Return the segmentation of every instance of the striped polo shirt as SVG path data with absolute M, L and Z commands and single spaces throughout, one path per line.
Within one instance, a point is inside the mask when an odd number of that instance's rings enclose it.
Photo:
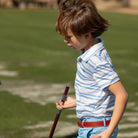
M 108 86 L 118 81 L 120 79 L 114 69 L 112 62 L 104 46 L 104 44 L 103 40 L 98 38 L 99 43 L 96 44 L 87 50 L 87 51 L 77 58 L 77 71 L 75 81 L 76 103 L 77 102 L 76 110 L 78 119 L 79 118 L 88 117 L 99 117 L 112 116 L 115 101 L 115 97 L 113 93 L 109 91 Z

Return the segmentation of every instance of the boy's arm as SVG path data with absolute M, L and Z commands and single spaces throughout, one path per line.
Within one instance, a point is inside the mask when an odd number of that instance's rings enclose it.
M 115 99 L 115 104 L 113 113 L 112 118 L 109 125 L 107 129 L 101 133 L 97 135 L 92 137 L 93 138 L 99 138 L 97 137 L 104 138 L 110 138 L 114 130 L 118 124 L 123 114 L 126 107 L 127 102 L 128 98 L 128 95 L 125 89 L 120 81 L 117 82 L 113 84 L 108 87 L 110 91 L 114 94 L 116 98 Z

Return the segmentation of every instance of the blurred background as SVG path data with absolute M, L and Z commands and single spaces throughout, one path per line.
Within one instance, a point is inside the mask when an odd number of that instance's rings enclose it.
M 0 7 L 3 8 L 17 8 L 21 9 L 30 8 L 57 8 L 57 5 L 58 1 L 61 1 L 59 0 L 0 0 Z M 129 7 L 129 8 L 133 7 L 137 8 L 138 4 L 137 0 L 93 0 L 96 4 L 97 2 L 98 9 L 99 7 L 99 3 L 101 7 L 105 9 L 105 6 L 112 5 L 116 5 L 120 7 Z
M 76 59 L 81 53 L 80 51 L 76 51 L 66 46 L 63 41 L 64 37 L 59 35 L 55 30 L 55 26 L 58 14 L 57 0 L 0 0 L 0 81 L 3 83 L 0 86 L 0 138 L 48 138 L 57 110 L 56 109 L 55 103 L 60 100 L 66 86 L 70 86 L 69 95 L 75 98 L 74 83 L 76 68 Z M 102 16 L 109 20 L 110 24 L 109 30 L 104 33 L 101 37 L 104 40 L 106 48 L 112 60 L 116 70 L 129 95 L 129 99 L 126 111 L 119 124 L 119 131 L 118 138 L 138 138 L 138 61 L 138 0 L 93 0 Z M 78 127 L 76 123 L 77 120 L 76 116 L 75 109 L 70 109 L 62 112 L 54 134 L 54 138 L 75 138 L 77 135 Z

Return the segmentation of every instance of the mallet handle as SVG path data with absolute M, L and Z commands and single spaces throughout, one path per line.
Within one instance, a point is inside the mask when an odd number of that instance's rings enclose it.
M 49 137 L 50 138 L 52 138 L 57 124 L 59 117 L 61 113 L 61 110 L 58 110 L 53 124 Z M 63 105 L 65 101 L 68 93 L 69 88 L 68 85 L 65 89 L 64 93 L 61 100 L 63 103 Z

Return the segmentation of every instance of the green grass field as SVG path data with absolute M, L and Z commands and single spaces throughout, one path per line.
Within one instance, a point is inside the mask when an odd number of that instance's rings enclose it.
M 23 98 L 17 95 L 12 95 L 10 88 L 11 86 L 16 88 L 20 82 L 24 82 L 36 84 L 46 84 L 47 86 L 53 84 L 70 84 L 70 87 L 73 87 L 76 69 L 76 58 L 81 54 L 80 51 L 75 51 L 66 46 L 63 41 L 64 38 L 56 33 L 55 26 L 58 11 L 54 10 L 27 10 L 23 11 L 15 10 L 0 10 L 0 79 L 3 83 L 0 87 L 0 137 L 5 138 L 31 138 L 33 133 L 36 131 L 41 133 L 50 130 L 51 126 L 44 128 L 39 128 L 31 130 L 24 129 L 25 126 L 38 124 L 40 122 L 53 121 L 56 113 L 55 104 L 51 103 L 44 105 L 34 102 L 28 102 Z M 100 13 L 111 22 L 110 29 L 101 36 L 104 40 L 107 49 L 121 80 L 129 94 L 129 100 L 130 106 L 126 110 L 127 113 L 137 113 L 138 99 L 138 53 L 138 15 L 134 15 L 105 12 Z M 75 110 L 64 110 L 59 121 L 63 121 L 75 123 L 76 119 L 74 118 L 66 118 L 67 115 L 75 114 Z M 134 124 L 138 123 L 138 120 L 131 122 L 126 116 L 121 120 L 120 124 Z M 120 133 L 136 131 L 138 128 L 120 130 Z M 17 73 L 17 75 L 6 75 L 2 74 L 4 70 L 13 73 Z M 74 90 L 69 93 L 74 95 Z M 138 118 L 138 113 L 134 116 Z M 42 136 L 37 136 L 37 138 L 42 138 Z M 2 89 L 4 85 L 5 89 L 3 91 Z M 65 136 L 67 138 L 74 136 Z M 48 137 L 46 134 L 44 138 Z

